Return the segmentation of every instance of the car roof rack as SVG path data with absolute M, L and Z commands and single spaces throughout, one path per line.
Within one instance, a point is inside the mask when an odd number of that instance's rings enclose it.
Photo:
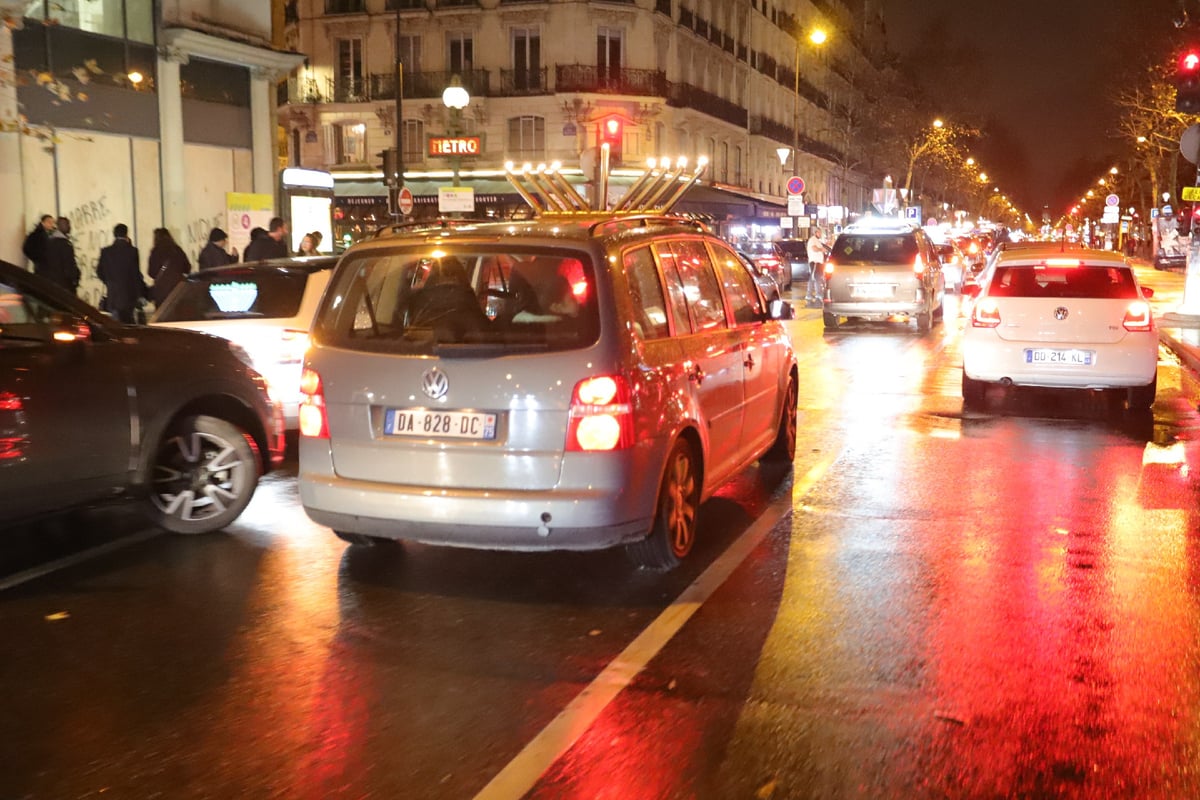
M 709 162 L 702 156 L 689 172 L 687 159 L 649 159 L 647 168 L 621 199 L 610 208 L 607 204 L 609 152 L 607 143 L 602 146 L 596 197 L 602 198 L 600 207 L 595 207 L 572 186 L 560 172 L 561 163 L 541 164 L 534 167 L 528 162 L 518 171 L 511 161 L 506 164 L 506 178 L 540 219 L 597 218 L 598 224 L 610 221 L 615 217 L 637 217 L 667 221 L 671 210 L 687 190 L 699 180 Z

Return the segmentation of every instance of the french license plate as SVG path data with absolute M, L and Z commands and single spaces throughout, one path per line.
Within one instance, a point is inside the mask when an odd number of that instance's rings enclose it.
M 1032 348 L 1024 351 L 1025 363 L 1038 364 L 1058 364 L 1070 366 L 1092 366 L 1095 352 L 1085 350 L 1069 349 Z
M 491 440 L 496 438 L 496 427 L 497 415 L 493 413 L 457 411 L 442 411 L 423 409 L 388 409 L 385 414 L 384 429 L 387 434 L 401 436 Z
M 851 286 L 851 295 L 856 298 L 891 298 L 894 294 L 894 286 L 889 284 L 856 284 Z

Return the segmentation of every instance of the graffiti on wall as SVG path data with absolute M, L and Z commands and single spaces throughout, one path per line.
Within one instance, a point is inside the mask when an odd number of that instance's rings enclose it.
M 96 273 L 100 249 L 112 242 L 112 228 L 118 221 L 110 210 L 107 195 L 102 195 L 96 198 L 84 201 L 68 211 L 65 215 L 70 221 L 72 229 L 71 236 L 75 248 L 76 262 L 81 274 L 79 296 L 91 305 L 96 306 L 104 294 L 104 287 Z

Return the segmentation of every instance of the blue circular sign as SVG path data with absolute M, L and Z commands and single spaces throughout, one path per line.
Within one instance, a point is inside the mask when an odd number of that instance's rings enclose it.
M 789 195 L 799 195 L 803 193 L 805 186 L 805 184 L 802 178 L 798 176 L 793 176 L 786 182 L 786 188 Z

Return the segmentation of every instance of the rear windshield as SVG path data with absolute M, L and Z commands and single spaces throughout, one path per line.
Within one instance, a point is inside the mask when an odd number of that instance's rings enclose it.
M 404 353 L 472 354 L 476 352 L 557 351 L 584 347 L 596 342 L 599 329 L 594 270 L 588 254 L 575 251 L 524 250 L 512 247 L 456 250 L 426 245 L 420 249 L 352 252 L 340 265 L 314 328 L 322 342 L 352 349 Z
M 787 256 L 807 261 L 807 240 L 782 240 L 776 243 L 781 251 Z
M 876 234 L 866 235 L 842 234 L 836 241 L 832 254 L 838 264 L 844 265 L 872 263 L 912 263 L 918 254 L 918 247 L 914 236 L 905 234 L 887 235 Z
M 184 322 L 229 319 L 288 318 L 298 314 L 308 276 L 307 272 L 247 270 L 221 271 L 218 275 L 190 279 L 180 283 L 153 317 L 155 322 Z
M 1095 298 L 1118 299 L 1135 299 L 1139 295 L 1131 272 L 1126 266 L 1099 267 L 1077 266 L 1026 266 L 997 266 L 988 289 L 988 295 L 995 297 Z

